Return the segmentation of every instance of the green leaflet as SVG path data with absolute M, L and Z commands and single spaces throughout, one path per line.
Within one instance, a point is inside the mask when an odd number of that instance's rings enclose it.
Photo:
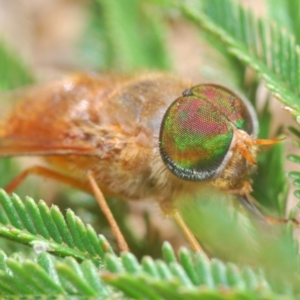
M 199 0 L 203 5 L 204 9 L 194 8 L 193 4 L 198 1 L 193 1 L 177 2 L 179 9 L 186 14 L 187 18 L 193 21 L 211 34 L 220 38 L 229 52 L 248 66 L 254 69 L 261 77 L 265 81 L 266 85 L 282 103 L 291 108 L 294 115 L 300 115 L 300 107 L 298 99 L 299 94 L 300 80 L 299 72 L 300 66 L 300 54 L 297 50 L 295 40 L 290 35 L 275 24 L 256 18 L 252 12 L 230 0 L 226 1 L 211 0 Z
M 104 254 L 112 251 L 106 240 L 102 237 L 97 235 L 93 228 L 89 225 L 85 225 L 71 210 L 67 210 L 66 219 L 59 210 L 57 206 L 48 207 L 45 202 L 41 201 L 37 204 L 30 198 L 26 198 L 23 202 L 18 196 L 14 195 L 10 197 L 1 189 L 0 194 L 1 211 L 0 218 L 0 235 L 6 237 L 24 244 L 31 245 L 38 252 L 48 251 L 61 256 L 72 256 L 80 260 L 89 259 L 93 260 L 96 264 L 101 265 L 103 262 Z

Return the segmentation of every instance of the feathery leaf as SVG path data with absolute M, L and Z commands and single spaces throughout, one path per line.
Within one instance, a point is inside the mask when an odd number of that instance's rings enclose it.
M 132 260 L 132 254 L 128 253 L 123 254 L 122 261 L 114 255 L 106 255 L 106 261 L 107 271 L 104 271 L 101 276 L 104 281 L 112 285 L 123 292 L 129 297 L 136 299 L 203 299 L 240 299 L 244 297 L 247 299 L 279 299 L 284 295 L 289 299 L 288 289 L 281 292 L 274 292 L 272 285 L 264 274 L 259 270 L 252 269 L 249 267 L 240 267 L 231 263 L 225 264 L 220 261 L 215 259 L 210 262 L 200 254 L 190 252 L 186 249 L 182 249 L 180 253 L 180 261 L 173 260 L 174 251 L 168 243 L 164 243 L 164 252 L 168 262 L 166 263 L 159 260 L 153 260 L 149 257 L 144 258 L 140 266 L 135 268 L 135 271 L 126 272 L 125 264 Z M 137 264 L 133 259 L 133 265 Z M 163 265 L 164 272 L 161 271 Z M 149 265 L 151 270 L 149 273 Z
M 300 105 L 298 100 L 299 94 L 300 79 L 299 75 L 300 65 L 300 52 L 293 37 L 275 24 L 264 21 L 253 16 L 252 12 L 235 3 L 234 1 L 202 0 L 204 8 L 201 10 L 194 7 L 195 2 L 177 2 L 178 7 L 186 14 L 189 19 L 194 21 L 204 29 L 210 33 L 220 38 L 230 53 L 252 68 L 261 75 L 267 86 L 282 103 L 289 107 L 294 115 L 300 115 Z
M 94 230 L 89 226 L 84 225 L 82 221 L 69 209 L 66 214 L 66 220 L 57 207 L 53 206 L 49 209 L 45 203 L 41 200 L 37 205 L 31 198 L 26 198 L 23 203 L 18 196 L 14 195 L 10 198 L 2 189 L 0 192 L 0 235 L 4 236 L 24 244 L 32 245 L 37 252 L 50 251 L 61 256 L 72 256 L 80 260 L 89 259 L 93 260 L 96 264 L 101 264 L 105 253 L 113 251 L 103 237 L 98 237 Z
M 63 261 L 52 256 L 47 253 L 43 253 L 32 259 L 16 259 L 12 257 L 8 257 L 1 251 L 0 256 L 4 258 L 2 263 L 3 267 L 0 272 L 0 294 L 3 296 L 21 296 L 30 295 L 35 297 L 48 295 L 46 297 L 65 296 L 73 296 L 96 297 L 99 299 L 106 299 L 109 295 L 112 296 L 114 292 L 103 283 L 99 276 L 99 270 L 92 262 L 87 260 L 80 264 L 72 258 L 68 258 Z

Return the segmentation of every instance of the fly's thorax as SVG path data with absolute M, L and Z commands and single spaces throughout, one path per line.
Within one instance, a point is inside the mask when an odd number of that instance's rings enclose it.
M 149 132 L 154 136 L 158 136 L 161 120 L 167 108 L 189 84 L 173 76 L 157 73 L 154 74 L 146 74 L 127 81 L 122 84 L 107 97 L 105 104 L 105 116 L 100 115 L 104 121 L 118 125 L 122 131 L 132 136 L 136 133 L 138 126 Z

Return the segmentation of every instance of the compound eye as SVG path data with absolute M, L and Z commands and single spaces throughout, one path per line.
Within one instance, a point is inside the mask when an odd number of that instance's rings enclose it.
M 192 181 L 200 181 L 210 179 L 222 168 L 222 164 L 229 150 L 233 136 L 233 126 L 223 114 L 211 103 L 197 96 L 186 95 L 173 102 L 166 112 L 163 119 L 160 130 L 160 151 L 162 159 L 170 171 L 180 178 Z
M 193 87 L 190 91 L 191 95 L 199 97 L 204 100 L 211 103 L 238 129 L 244 130 L 246 132 L 250 135 L 256 136 L 257 132 L 257 120 L 256 115 L 252 107 L 248 101 L 238 96 L 234 93 L 226 88 L 218 85 L 212 84 L 203 84 Z

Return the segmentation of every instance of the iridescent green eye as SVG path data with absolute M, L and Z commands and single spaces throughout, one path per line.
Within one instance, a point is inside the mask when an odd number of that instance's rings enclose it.
M 225 167 L 234 133 L 234 127 L 245 131 L 251 135 L 256 129 L 256 124 L 253 117 L 253 113 L 249 105 L 244 103 L 240 98 L 228 90 L 217 85 L 199 85 L 185 92 L 182 97 L 173 102 L 166 112 L 161 125 L 160 132 L 160 150 L 162 158 L 168 168 L 181 179 L 199 181 L 209 179 L 213 177 L 221 170 Z
M 197 96 L 204 100 L 213 104 L 215 109 L 219 110 L 221 114 L 225 116 L 236 128 L 241 129 L 248 133 L 250 135 L 256 135 L 258 125 L 256 119 L 255 113 L 251 105 L 246 101 L 242 99 L 232 92 L 224 87 L 218 85 L 210 84 L 204 84 L 193 87 L 189 92 L 193 95 Z

